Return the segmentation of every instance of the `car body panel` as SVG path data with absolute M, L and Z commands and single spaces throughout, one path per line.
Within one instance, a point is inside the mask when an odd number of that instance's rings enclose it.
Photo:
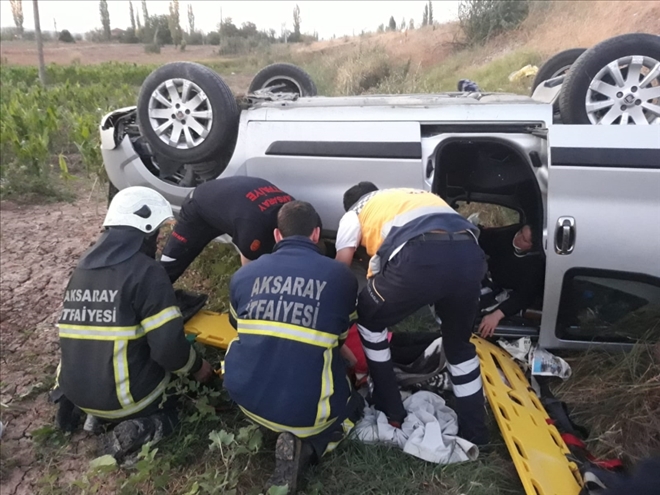
M 296 198 L 313 203 L 319 212 L 326 231 L 335 232 L 340 219 L 344 212 L 342 204 L 343 194 L 348 187 L 361 181 L 370 180 L 382 188 L 393 187 L 423 187 L 422 159 L 365 158 L 357 157 L 268 155 L 268 148 L 274 143 L 295 139 L 299 143 L 321 143 L 332 139 L 332 147 L 338 148 L 343 143 L 368 143 L 376 138 L 379 143 L 416 143 L 421 146 L 420 126 L 418 122 L 408 121 L 384 122 L 330 122 L 270 121 L 265 122 L 257 121 L 249 122 L 245 145 L 248 157 L 245 161 L 246 175 L 265 178 Z
M 546 275 L 540 345 L 550 348 L 586 348 L 592 343 L 562 340 L 557 334 L 560 301 L 566 274 L 572 269 L 586 269 L 610 271 L 626 274 L 644 274 L 660 278 L 660 126 L 555 126 L 550 133 L 551 159 L 547 208 L 548 237 L 546 251 Z M 572 217 L 575 222 L 574 250 L 569 254 L 558 254 L 554 246 L 558 228 L 557 221 L 562 217 Z M 572 160 L 565 150 L 590 151 L 582 156 L 576 154 Z M 600 162 L 595 157 L 599 150 L 605 150 L 605 155 Z M 562 154 L 569 158 L 553 159 L 563 149 Z M 638 151 L 642 149 L 641 160 L 637 160 Z

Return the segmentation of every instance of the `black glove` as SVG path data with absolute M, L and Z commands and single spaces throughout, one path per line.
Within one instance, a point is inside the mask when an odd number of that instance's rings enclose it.
M 183 317 L 184 323 L 189 320 L 203 308 L 207 301 L 209 295 L 203 294 L 198 294 L 180 289 L 176 289 L 175 292 L 177 303 L 181 311 Z

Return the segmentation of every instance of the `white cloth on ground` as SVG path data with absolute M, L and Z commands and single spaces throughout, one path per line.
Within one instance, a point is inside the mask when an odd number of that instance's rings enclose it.
M 352 434 L 364 443 L 397 446 L 407 453 L 426 461 L 441 464 L 449 464 L 475 460 L 478 456 L 478 449 L 476 445 L 458 436 L 458 425 L 456 413 L 446 405 L 444 400 L 436 394 L 426 391 L 418 391 L 404 400 L 403 405 L 408 414 L 400 429 L 390 425 L 384 413 L 376 410 L 374 406 L 366 407 L 364 418 L 357 423 Z

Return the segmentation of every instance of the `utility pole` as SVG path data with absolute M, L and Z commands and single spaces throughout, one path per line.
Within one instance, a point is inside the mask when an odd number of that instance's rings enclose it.
M 38 56 L 39 66 L 39 77 L 41 84 L 45 87 L 47 82 L 43 50 L 43 42 L 41 30 L 40 25 L 39 10 L 38 5 L 38 0 L 33 0 L 33 5 L 35 28 L 35 34 L 37 45 Z
M 58 33 L 56 20 L 57 19 L 53 18 L 54 27 L 55 35 L 55 44 L 57 48 L 59 41 L 59 33 Z

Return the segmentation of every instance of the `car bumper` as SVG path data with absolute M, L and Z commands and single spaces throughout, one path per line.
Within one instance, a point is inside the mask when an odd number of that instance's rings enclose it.
M 135 107 L 127 107 L 115 111 L 107 115 L 102 119 L 100 127 L 101 143 L 101 150 L 105 168 L 109 179 L 119 190 L 132 186 L 143 186 L 152 188 L 162 194 L 170 203 L 176 214 L 186 197 L 193 189 L 173 185 L 158 178 L 148 169 L 134 148 L 128 136 L 118 137 L 113 123 L 118 118 L 134 110 Z

